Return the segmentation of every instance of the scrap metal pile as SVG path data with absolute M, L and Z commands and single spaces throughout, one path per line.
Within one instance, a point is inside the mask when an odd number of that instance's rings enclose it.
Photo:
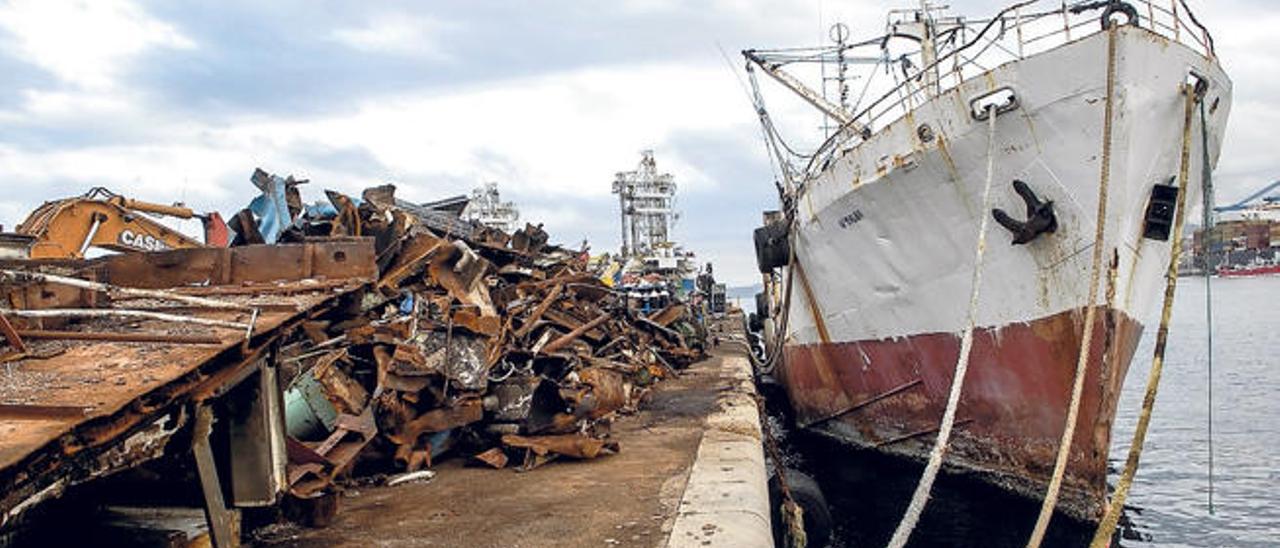
M 511 234 L 458 219 L 456 212 L 396 200 L 391 184 L 365 190 L 359 199 L 329 191 L 327 203 L 303 206 L 295 181 L 258 172 L 252 180 L 264 193 L 230 222 L 240 244 L 313 241 L 317 237 L 373 237 L 379 277 L 372 288 L 340 309 L 303 323 L 299 334 L 280 347 L 281 378 L 291 379 L 285 394 L 291 493 L 306 499 L 328 491 L 336 478 L 354 465 L 364 472 L 410 472 L 423 469 L 449 449 L 500 469 L 514 458 L 519 469 L 531 469 L 557 456 L 591 458 L 620 449 L 609 438 L 609 422 L 618 413 L 634 409 L 654 380 L 670 376 L 703 356 L 702 334 L 683 304 L 676 303 L 647 317 L 627 308 L 626 300 L 586 270 L 587 254 L 548 244 L 548 233 L 533 224 Z

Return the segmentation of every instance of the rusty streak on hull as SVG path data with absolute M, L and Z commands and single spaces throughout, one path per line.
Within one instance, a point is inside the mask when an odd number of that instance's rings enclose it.
M 948 470 L 977 475 L 984 480 L 1035 499 L 1043 496 L 1065 420 L 1084 321 L 1083 308 L 1029 321 L 976 331 L 968 376 L 957 415 L 957 430 L 952 439 L 946 461 Z M 960 344 L 959 336 L 951 333 L 926 333 L 894 339 L 787 346 L 784 361 L 777 374 L 786 387 L 800 425 L 853 444 L 921 461 L 927 456 L 944 409 Z M 1112 425 L 1121 386 L 1143 328 L 1137 321 L 1114 309 L 1102 308 L 1094 326 L 1102 336 L 1094 336 L 1081 407 L 1063 490 L 1061 511 L 1078 519 L 1097 520 L 1106 494 L 1106 465 Z M 824 381 L 826 368 L 835 371 L 836 384 Z

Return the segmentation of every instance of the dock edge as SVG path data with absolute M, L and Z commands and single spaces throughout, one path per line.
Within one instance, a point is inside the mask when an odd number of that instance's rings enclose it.
M 666 544 L 667 548 L 742 547 L 774 547 L 760 416 L 750 362 L 743 354 L 730 351 L 723 355 L 720 366 L 733 385 L 717 399 L 717 410 L 709 416 L 679 507 L 671 533 Z

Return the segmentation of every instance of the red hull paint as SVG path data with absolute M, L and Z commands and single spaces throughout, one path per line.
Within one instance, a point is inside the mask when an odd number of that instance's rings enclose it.
M 1068 406 L 1083 328 L 1083 310 L 1075 310 L 1030 321 L 976 331 L 969 369 L 946 462 L 950 470 L 978 474 L 981 479 L 1029 496 L 1040 498 L 1051 473 Z M 952 333 L 926 333 L 896 339 L 787 346 L 779 377 L 786 387 L 801 426 L 815 429 L 864 447 L 923 460 L 930 449 L 944 409 L 960 346 L 959 336 Z M 1119 311 L 1098 311 L 1083 396 L 1064 486 L 1061 510 L 1080 519 L 1096 519 L 1105 496 L 1106 463 L 1112 423 L 1122 383 L 1143 327 Z

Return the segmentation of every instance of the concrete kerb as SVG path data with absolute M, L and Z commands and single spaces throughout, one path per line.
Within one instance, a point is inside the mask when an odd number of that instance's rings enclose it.
M 750 364 L 745 356 L 729 355 L 720 360 L 722 369 L 733 382 L 733 386 L 718 399 L 718 410 L 707 418 L 707 428 L 700 443 L 667 545 L 671 548 L 738 547 L 773 547 L 766 467 L 762 442 L 762 435 Z

